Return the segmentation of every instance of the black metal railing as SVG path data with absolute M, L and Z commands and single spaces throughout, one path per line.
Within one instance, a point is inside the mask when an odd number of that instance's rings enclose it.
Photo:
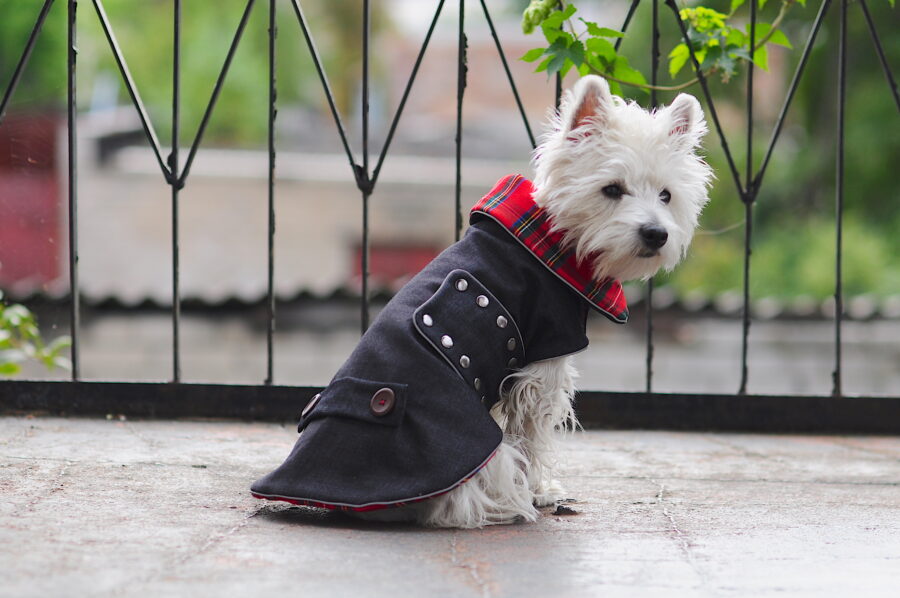
M 15 409 L 48 409 L 82 413 L 130 411 L 138 415 L 211 415 L 277 418 L 295 416 L 297 389 L 273 385 L 273 337 L 275 330 L 274 261 L 277 92 L 275 72 L 278 0 L 268 0 L 268 254 L 266 377 L 261 386 L 214 386 L 181 383 L 179 259 L 179 192 L 185 185 L 256 0 L 248 0 L 183 166 L 179 157 L 182 59 L 182 0 L 174 0 L 171 123 L 171 149 L 166 157 L 100 0 L 90 0 L 166 184 L 171 189 L 172 275 L 172 382 L 165 384 L 89 383 L 80 381 L 80 339 L 77 217 L 78 195 L 76 138 L 77 0 L 65 0 L 68 18 L 67 99 L 69 255 L 72 382 L 0 382 L 0 407 Z M 833 394 L 829 397 L 754 396 L 747 394 L 749 337 L 751 324 L 750 273 L 754 205 L 788 113 L 832 0 L 821 1 L 760 164 L 753 163 L 754 103 L 753 64 L 749 61 L 746 94 L 746 162 L 743 175 L 738 167 L 705 77 L 690 43 L 686 44 L 737 195 L 744 205 L 743 295 L 740 374 L 736 395 L 678 395 L 653 393 L 654 337 L 652 280 L 646 287 L 646 361 L 645 392 L 637 393 L 584 392 L 578 406 L 586 424 L 688 428 L 696 427 L 870 431 L 900 432 L 900 399 L 843 398 L 841 340 L 843 317 L 842 255 L 848 0 L 840 0 L 837 74 L 836 222 Z M 361 198 L 362 225 L 360 321 L 363 332 L 369 326 L 369 203 L 433 33 L 445 7 L 445 0 L 439 0 L 383 143 L 371 168 L 369 114 L 371 13 L 369 0 L 362 0 L 361 149 L 353 149 L 313 35 L 299 0 L 286 0 L 298 22 Z M 458 17 L 455 158 L 455 230 L 457 240 L 464 226 L 461 204 L 463 105 L 467 81 L 466 3 L 458 0 Z M 658 83 L 660 20 L 672 18 L 686 42 L 689 36 L 674 0 L 663 0 L 668 12 L 655 0 L 649 0 L 653 27 L 650 41 L 651 85 Z M 44 0 L 0 104 L 0 127 L 10 100 L 55 0 Z M 479 1 L 532 147 L 536 142 L 486 1 Z M 899 112 L 900 94 L 865 0 L 857 0 Z M 750 48 L 756 43 L 758 3 L 750 0 Z M 626 32 L 642 0 L 632 0 L 621 29 Z M 116 394 L 125 392 L 129 403 L 110 409 Z M 651 107 L 659 102 L 654 88 L 649 99 Z M 558 102 L 562 83 L 557 75 L 555 90 Z

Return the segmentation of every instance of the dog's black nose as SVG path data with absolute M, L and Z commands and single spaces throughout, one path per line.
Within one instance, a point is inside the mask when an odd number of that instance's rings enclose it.
M 658 225 L 644 225 L 639 230 L 640 236 L 646 247 L 650 249 L 657 250 L 662 247 L 666 243 L 668 236 L 667 230 Z

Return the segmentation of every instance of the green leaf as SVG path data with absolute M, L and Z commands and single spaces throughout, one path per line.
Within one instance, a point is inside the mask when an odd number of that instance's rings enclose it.
M 760 11 L 763 10 L 767 2 L 767 0 L 758 0 L 758 8 Z
M 586 21 L 583 19 L 579 19 L 586 25 L 589 35 L 596 37 L 619 38 L 623 38 L 626 36 L 622 32 L 612 29 L 600 26 L 593 22 Z
M 589 38 L 585 43 L 587 50 L 611 62 L 614 61 L 617 55 L 615 48 L 611 43 L 606 40 L 598 38 Z
M 726 46 L 735 46 L 742 47 L 747 45 L 748 41 L 748 36 L 739 30 L 732 27 L 729 31 L 727 36 L 725 40 Z
M 766 46 L 762 46 L 755 51 L 753 55 L 753 63 L 761 68 L 766 71 L 768 71 L 767 52 Z
M 744 4 L 745 0 L 731 0 L 731 4 L 729 14 L 734 14 L 737 9 Z
M 578 70 L 579 76 L 584 76 L 590 73 L 591 71 L 591 66 L 586 60 L 583 64 L 578 67 Z
M 6 363 L 0 362 L 0 376 L 12 376 L 17 374 L 21 372 L 21 367 L 16 363 Z
M 552 57 L 547 57 L 546 59 L 541 62 L 535 70 L 535 72 L 541 72 L 545 71 L 548 67 L 552 59 Z
M 690 52 L 686 44 L 682 43 L 676 46 L 668 55 L 669 61 L 669 72 L 671 77 L 674 78 L 678 74 L 690 57 Z
M 546 53 L 547 48 L 539 47 L 530 50 L 518 59 L 526 62 L 534 62 Z
M 610 89 L 610 92 L 614 95 L 621 96 L 623 95 L 621 86 L 618 82 L 612 81 L 608 81 Z
M 647 85 L 647 81 L 641 72 L 630 66 L 627 59 L 623 56 L 618 56 L 614 64 L 614 68 L 611 75 L 620 80 L 629 83 L 639 86 L 643 86 Z
M 564 54 L 555 54 L 551 59 L 547 67 L 548 76 L 561 71 L 566 62 L 567 58 Z
M 793 47 L 786 35 L 780 30 L 776 29 L 767 42 L 772 43 L 793 49 Z M 765 23 L 759 23 L 756 27 L 756 38 L 757 42 L 769 34 L 772 28 L 771 24 Z M 747 25 L 748 36 L 749 38 L 749 25 Z
M 698 64 L 702 66 L 706 58 L 707 54 L 707 48 L 702 48 L 702 49 L 695 51 L 694 54 Z

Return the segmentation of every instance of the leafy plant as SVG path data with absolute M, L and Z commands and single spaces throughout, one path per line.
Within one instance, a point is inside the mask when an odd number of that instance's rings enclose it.
M 71 364 L 68 358 L 60 354 L 72 344 L 68 336 L 59 337 L 47 345 L 41 337 L 34 314 L 21 304 L 5 304 L 0 290 L 0 376 L 11 376 L 20 373 L 23 362 L 32 359 L 39 361 L 49 370 L 59 367 L 65 369 L 71 369 Z
M 644 90 L 678 91 L 697 83 L 697 77 L 675 86 L 649 85 L 643 74 L 632 66 L 611 40 L 624 37 L 624 33 L 579 18 L 580 25 L 577 29 L 572 19 L 578 9 L 571 3 L 533 0 L 523 15 L 523 31 L 528 34 L 540 27 L 548 44 L 528 51 L 520 59 L 527 62 L 539 62 L 535 71 L 564 76 L 574 67 L 582 76 L 591 73 L 601 75 L 609 81 L 612 93 L 621 94 L 621 84 Z M 795 2 L 805 6 L 806 0 L 782 0 L 780 10 L 771 23 L 757 21 L 751 40 L 750 24 L 738 28 L 732 25 L 735 15 L 745 4 L 746 0 L 731 0 L 730 13 L 725 14 L 704 6 L 680 9 L 679 16 L 684 25 L 688 42 L 681 42 L 668 53 L 668 72 L 674 79 L 688 63 L 694 68 L 692 54 L 705 75 L 718 74 L 725 83 L 734 76 L 741 61 L 752 61 L 761 68 L 768 69 L 767 51 L 768 43 L 793 48 L 791 43 L 779 26 Z M 766 7 L 766 0 L 758 0 L 759 13 Z

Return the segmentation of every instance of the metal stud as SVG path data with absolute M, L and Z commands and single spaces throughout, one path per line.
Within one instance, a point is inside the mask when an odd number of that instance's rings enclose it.
M 508 368 L 513 369 L 511 368 L 515 368 L 518 365 L 517 358 L 513 358 L 509 360 L 508 364 Z
M 433 321 L 432 317 L 428 314 L 424 314 L 422 319 L 425 326 L 431 327 L 433 325 Z
M 474 387 L 476 390 L 480 390 L 481 386 L 481 379 L 476 377 L 473 382 Z
M 503 315 L 499 315 L 501 316 L 498 316 L 496 322 L 497 326 L 501 328 L 505 328 L 508 324 L 508 320 Z
M 462 292 L 466 291 L 468 287 L 468 283 L 467 280 L 463 279 L 458 279 L 456 282 L 456 289 L 461 292 Z
M 470 364 L 470 359 L 467 355 L 462 355 L 459 360 L 460 362 L 461 367 L 466 368 L 468 368 Z
M 452 338 L 448 335 L 443 335 L 441 338 L 441 344 L 446 348 L 450 348 L 453 346 L 453 342 Z
M 507 345 L 507 349 L 511 351 L 515 350 L 516 346 L 516 342 L 515 338 L 510 338 L 507 342 L 506 347 Z
M 478 305 L 479 306 L 483 308 L 487 307 L 489 304 L 489 298 L 484 295 L 479 295 L 476 300 L 476 301 Z

